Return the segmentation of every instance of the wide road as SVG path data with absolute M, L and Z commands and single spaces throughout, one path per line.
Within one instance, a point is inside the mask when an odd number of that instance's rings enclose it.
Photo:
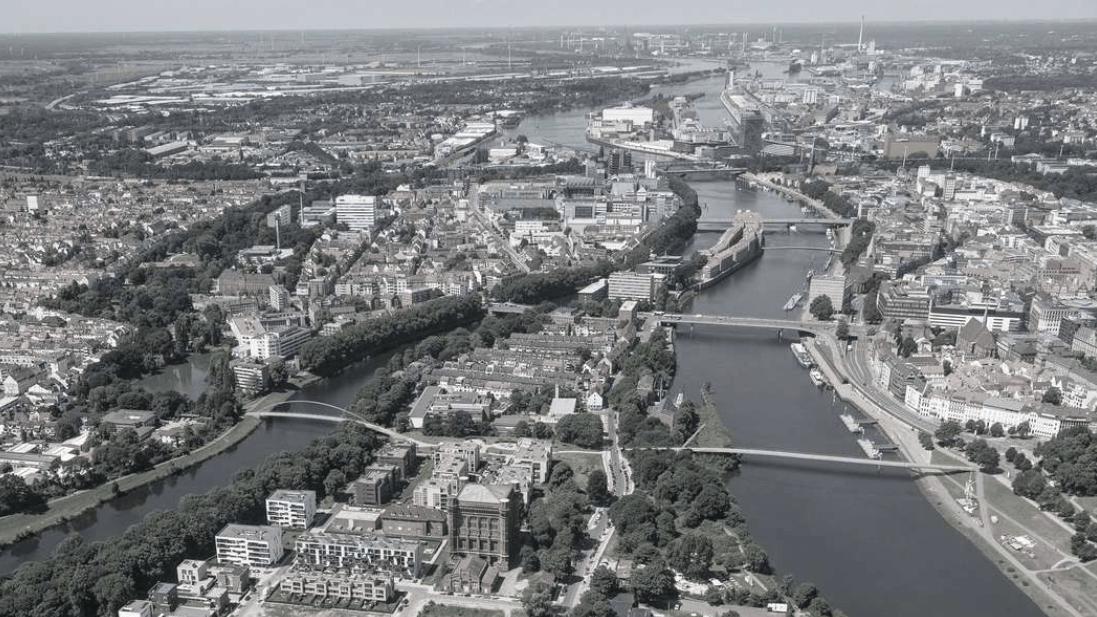
M 469 191 L 469 208 L 472 213 L 474 218 L 480 223 L 484 230 L 493 236 L 499 244 L 500 249 L 509 257 L 513 264 L 523 272 L 528 274 L 531 270 L 525 261 L 511 246 L 508 239 L 498 232 L 493 225 L 481 211 L 479 203 L 479 184 L 471 184 Z

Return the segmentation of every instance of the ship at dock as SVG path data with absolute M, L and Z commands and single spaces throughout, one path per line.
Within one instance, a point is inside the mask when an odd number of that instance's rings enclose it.
M 787 312 L 793 310 L 799 304 L 803 297 L 803 293 L 797 292 L 791 296 L 782 309 Z
M 809 372 L 809 378 L 813 385 L 817 386 L 823 386 L 827 383 L 823 374 L 818 368 L 812 367 Z
M 799 364 L 804 368 L 810 368 L 814 365 L 810 354 L 801 342 L 791 343 L 790 347 L 794 356 Z

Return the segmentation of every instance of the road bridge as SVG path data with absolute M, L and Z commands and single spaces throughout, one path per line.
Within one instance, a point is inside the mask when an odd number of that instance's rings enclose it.
M 816 334 L 828 331 L 834 326 L 830 323 L 813 321 L 801 321 L 761 318 L 702 315 L 666 314 L 660 315 L 644 313 L 645 316 L 655 316 L 662 325 L 707 325 L 750 328 L 774 330 L 790 330 L 810 332 Z
M 743 448 L 678 447 L 672 448 L 637 448 L 642 449 L 676 451 L 689 451 L 697 453 L 729 454 L 778 458 L 869 466 L 928 470 L 948 472 L 967 472 L 976 471 L 977 467 L 970 465 L 953 465 L 883 460 L 786 451 Z
M 835 253 L 839 253 L 843 252 L 842 249 L 826 246 L 777 246 L 763 245 L 763 249 L 767 251 L 777 251 L 794 250 L 811 251 Z
M 848 226 L 856 220 L 851 218 L 832 218 L 810 217 L 802 217 L 800 218 L 769 218 L 763 219 L 763 225 L 779 225 L 792 226 L 799 225 Z M 697 222 L 697 231 L 724 231 L 734 226 L 734 220 L 714 219 L 704 219 Z
M 261 418 L 287 418 L 336 423 L 353 422 L 386 436 L 394 440 L 412 443 L 421 448 L 432 448 L 434 444 L 419 441 L 388 428 L 360 419 L 352 412 L 347 409 L 327 403 L 317 401 L 297 400 L 288 400 L 248 412 L 246 415 Z M 314 413 L 279 411 L 275 411 L 276 408 L 291 405 L 307 405 L 323 407 L 340 412 L 339 416 L 328 413 Z

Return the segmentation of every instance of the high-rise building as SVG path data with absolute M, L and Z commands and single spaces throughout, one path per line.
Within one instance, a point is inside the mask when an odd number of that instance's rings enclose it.
M 352 195 L 344 195 L 336 198 L 336 224 L 346 224 L 350 231 L 364 231 L 369 229 L 375 224 L 376 216 L 376 198 L 372 196 Z
M 290 295 L 288 290 L 282 285 L 271 285 L 269 288 L 269 301 L 272 308 L 276 311 L 286 311 L 290 306 Z

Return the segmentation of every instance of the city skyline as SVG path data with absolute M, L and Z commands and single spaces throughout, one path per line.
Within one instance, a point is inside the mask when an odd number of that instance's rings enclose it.
M 725 4 L 707 0 L 691 3 L 687 8 L 644 0 L 638 3 L 610 0 L 598 3 L 596 9 L 576 0 L 564 0 L 548 5 L 523 5 L 510 0 L 426 0 L 383 7 L 358 5 L 344 0 L 317 0 L 312 11 L 300 12 L 297 6 L 283 0 L 259 3 L 254 0 L 234 1 L 231 6 L 210 0 L 196 0 L 185 14 L 164 10 L 161 6 L 129 0 L 112 0 L 94 5 L 66 0 L 45 5 L 24 0 L 17 0 L 9 15 L 7 33 L 106 32 L 246 30 L 400 29 L 411 28 L 519 28 L 543 26 L 689 25 L 704 24 L 846 23 L 858 20 L 863 13 L 868 20 L 879 23 L 906 21 L 952 22 L 985 20 L 994 16 L 996 21 L 1041 21 L 1054 14 L 1056 21 L 1097 19 L 1097 6 L 1084 0 L 1049 0 L 1040 4 L 1017 0 L 964 2 L 962 7 L 946 0 L 920 0 L 899 6 L 885 6 L 866 0 L 840 0 L 824 5 L 798 0 L 789 2 L 729 8 Z

